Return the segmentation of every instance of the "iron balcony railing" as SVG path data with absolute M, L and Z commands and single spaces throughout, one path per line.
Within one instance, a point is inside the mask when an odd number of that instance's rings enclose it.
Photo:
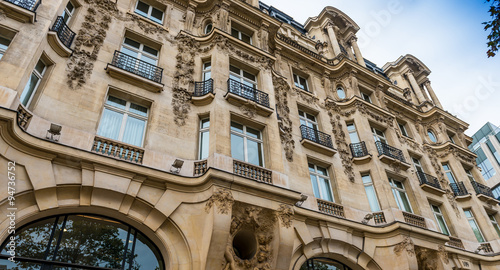
M 437 178 L 433 176 L 420 171 L 417 171 L 417 175 L 421 184 L 423 185 L 424 184 L 434 187 L 438 189 L 442 189 L 440 184 Z
M 207 95 L 205 94 L 213 93 L 213 79 L 209 79 L 201 82 L 195 82 L 195 86 L 193 96 L 197 97 Z
M 304 139 L 306 139 L 317 143 L 322 145 L 333 149 L 333 146 L 331 136 L 327 134 L 305 125 L 301 125 L 300 127 L 303 140 Z
M 364 141 L 362 141 L 358 143 L 351 143 L 350 146 L 351 152 L 353 157 L 356 158 L 363 157 L 369 155 L 366 145 Z
M 476 193 L 476 194 L 480 195 L 479 194 L 485 195 L 492 198 L 496 198 L 495 197 L 492 192 L 490 187 L 484 185 L 480 183 L 473 181 L 471 181 L 471 183 Z
M 238 81 L 229 78 L 228 83 L 228 92 L 253 101 L 263 106 L 270 108 L 269 102 L 269 98 L 268 94 L 251 87 L 244 84 Z
M 136 58 L 126 54 L 119 51 L 115 51 L 111 65 L 124 70 L 158 83 L 161 83 L 163 70 L 162 68 L 156 66 Z
M 5 0 L 8 2 L 25 9 L 35 12 L 38 7 L 42 2 L 41 0 Z
M 455 196 L 465 196 L 469 194 L 462 181 L 457 183 L 450 183 L 450 186 Z
M 387 144 L 380 141 L 375 141 L 376 145 L 379 155 L 385 155 L 398 160 L 402 162 L 406 162 L 402 151 L 401 150 L 391 146 Z
M 70 48 L 76 34 L 70 29 L 64 21 L 63 17 L 62 16 L 58 16 L 54 24 L 50 30 L 56 32 L 59 39 L 67 48 Z

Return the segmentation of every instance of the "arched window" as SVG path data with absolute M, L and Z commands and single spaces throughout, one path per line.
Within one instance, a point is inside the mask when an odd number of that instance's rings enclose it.
M 433 131 L 429 130 L 428 131 L 429 140 L 430 138 L 431 142 L 436 143 L 437 143 L 437 138 L 434 133 Z
M 141 233 L 134 228 L 126 224 L 106 217 L 82 214 L 70 214 L 46 218 L 29 224 L 15 231 L 15 235 L 10 235 L 1 247 L 0 265 L 6 265 L 6 269 L 24 269 L 28 270 L 43 269 L 106 269 L 137 270 L 142 269 L 161 270 L 165 269 L 163 260 L 157 247 Z M 8 259 L 13 256 L 15 251 L 15 257 L 13 261 Z
M 341 262 L 332 259 L 326 258 L 312 258 L 308 260 L 301 266 L 300 270 L 353 270 Z
M 337 94 L 340 99 L 344 99 L 346 98 L 346 94 L 344 89 L 343 88 L 339 86 L 336 91 Z
M 205 25 L 204 29 L 204 33 L 207 34 L 208 34 L 212 31 L 213 27 L 213 24 L 210 22 L 209 22 Z

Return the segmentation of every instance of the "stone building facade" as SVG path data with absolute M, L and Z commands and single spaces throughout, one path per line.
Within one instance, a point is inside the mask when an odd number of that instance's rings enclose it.
M 343 12 L 330 6 L 301 25 L 275 8 L 258 1 L 222 0 L 0 0 L 0 156 L 1 194 L 0 239 L 3 243 L 0 259 L 1 269 L 346 269 L 500 269 L 499 207 L 475 164 L 475 156 L 467 147 L 473 140 L 464 134 L 468 124 L 444 111 L 428 79 L 431 70 L 417 58 L 408 54 L 380 68 L 364 58 L 355 40 L 359 26 Z

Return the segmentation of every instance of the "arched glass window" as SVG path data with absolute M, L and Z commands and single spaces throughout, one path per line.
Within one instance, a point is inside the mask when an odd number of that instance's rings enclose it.
M 437 143 L 437 138 L 434 133 L 430 130 L 428 130 L 428 134 L 429 138 L 433 143 Z
M 207 34 L 208 34 L 212 31 L 213 27 L 213 24 L 210 22 L 208 22 L 205 27 L 204 29 L 204 33 Z
M 337 91 L 336 89 L 337 94 L 340 99 L 344 99 L 346 98 L 346 94 L 344 89 L 341 87 L 337 87 Z
M 341 262 L 332 259 L 326 258 L 312 258 L 308 260 L 301 266 L 300 270 L 353 270 Z
M 137 270 L 142 269 L 161 270 L 165 269 L 163 260 L 157 247 L 141 233 L 132 227 L 119 221 L 100 216 L 80 214 L 68 214 L 42 219 L 22 227 L 16 231 L 14 236 L 8 236 L 7 240 L 1 245 L 0 266 L 7 267 L 0 269 L 17 270 L 49 270 L 104 269 Z M 15 251 L 15 257 L 13 261 L 9 260 L 14 254 Z

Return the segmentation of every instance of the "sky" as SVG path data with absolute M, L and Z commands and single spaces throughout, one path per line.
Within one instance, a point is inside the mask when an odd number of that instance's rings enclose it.
M 488 32 L 484 30 L 483 22 L 490 20 L 488 3 L 483 0 L 338 0 L 261 0 L 266 4 L 271 5 L 284 12 L 303 25 L 308 17 L 317 16 L 326 5 L 340 9 L 357 23 L 360 28 L 357 35 L 363 57 L 382 67 L 385 63 L 394 61 L 401 55 L 412 54 L 423 62 L 431 71 L 429 78 L 432 86 L 445 110 L 470 124 L 469 128 L 465 133 L 471 136 L 488 121 L 497 126 L 500 126 L 500 54 L 490 59 L 486 54 L 487 48 L 486 44 Z

